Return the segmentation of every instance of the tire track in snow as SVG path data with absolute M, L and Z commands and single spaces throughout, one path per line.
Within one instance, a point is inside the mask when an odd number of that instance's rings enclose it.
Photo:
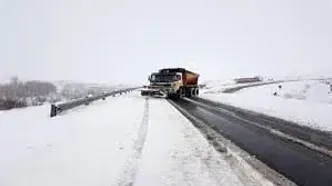
M 139 162 L 142 156 L 142 150 L 143 150 L 148 131 L 149 115 L 149 100 L 147 97 L 145 100 L 143 118 L 138 131 L 138 135 L 136 140 L 134 142 L 133 150 L 132 155 L 128 157 L 127 161 L 125 162 L 124 169 L 122 173 L 118 178 L 116 185 L 117 186 L 130 186 L 134 185 L 136 173 L 139 166 Z

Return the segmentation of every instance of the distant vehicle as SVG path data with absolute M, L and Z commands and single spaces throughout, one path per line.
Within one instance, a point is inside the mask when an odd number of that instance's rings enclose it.
M 199 74 L 189 71 L 183 68 L 165 68 L 167 69 L 162 69 L 158 72 L 152 73 L 149 77 L 150 85 L 144 87 L 141 91 L 141 96 L 150 96 L 163 97 L 173 99 L 184 97 L 194 97 L 199 95 L 199 91 L 198 82 Z

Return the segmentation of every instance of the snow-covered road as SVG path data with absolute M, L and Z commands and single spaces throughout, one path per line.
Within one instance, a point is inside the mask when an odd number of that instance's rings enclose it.
M 144 99 L 135 92 L 127 95 L 96 102 L 86 107 L 80 107 L 54 118 L 48 118 L 49 106 L 45 106 L 2 112 L 0 118 L 0 185 L 9 186 L 39 186 L 66 185 L 70 186 L 77 185 L 83 186 L 124 185 L 234 185 L 248 185 L 231 168 L 225 157 L 214 149 L 191 123 L 165 100 L 161 99 Z

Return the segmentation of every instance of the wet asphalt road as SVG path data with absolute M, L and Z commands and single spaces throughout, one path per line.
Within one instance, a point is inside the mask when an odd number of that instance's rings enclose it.
M 236 114 L 234 110 L 222 108 L 222 110 L 218 110 L 196 104 L 186 100 L 178 100 L 175 103 L 182 108 L 224 136 L 229 139 L 238 146 L 252 155 L 270 167 L 297 184 L 305 186 L 332 186 L 332 158 L 328 156 L 307 148 L 299 144 L 283 139 L 272 134 L 263 129 L 242 120 L 237 117 L 233 117 L 232 113 Z M 258 114 L 255 122 L 265 124 Z M 255 116 L 251 115 L 249 119 L 253 121 Z M 218 105 L 209 105 L 218 109 Z M 249 116 L 241 116 L 241 118 L 245 119 Z M 203 103 L 203 101 L 195 100 Z M 204 104 L 208 105 L 206 101 Z

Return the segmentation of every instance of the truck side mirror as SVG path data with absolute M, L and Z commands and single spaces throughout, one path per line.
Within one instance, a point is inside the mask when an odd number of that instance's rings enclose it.
M 148 80 L 151 81 L 151 76 L 148 76 Z

